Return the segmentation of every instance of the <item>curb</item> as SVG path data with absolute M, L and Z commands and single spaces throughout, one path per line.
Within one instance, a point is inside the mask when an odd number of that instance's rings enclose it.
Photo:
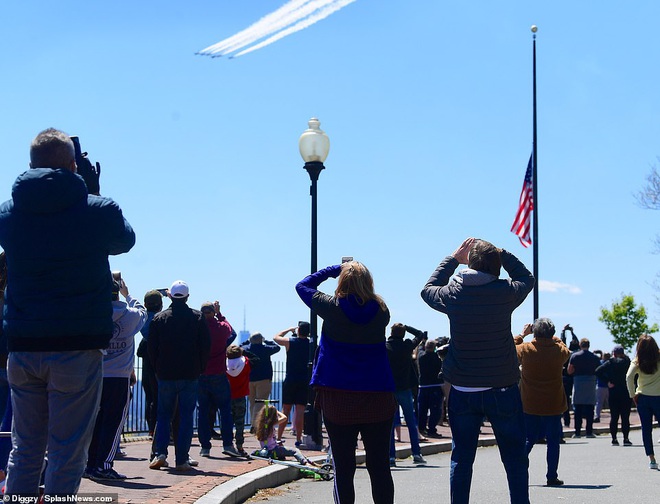
M 218 486 L 195 502 L 195 504 L 239 504 L 251 497 L 259 490 L 265 488 L 271 488 L 279 486 L 300 478 L 300 472 L 298 468 L 272 464 L 273 465 L 255 470 L 234 478 L 229 481 Z
M 300 472 L 297 468 L 273 464 L 267 467 L 261 468 L 236 477 L 225 483 L 219 485 L 202 497 L 196 500 L 193 504 L 241 504 L 254 495 L 260 489 L 277 487 L 301 478 Z M 449 439 L 439 441 L 420 443 L 420 450 L 423 455 L 429 455 L 451 451 L 453 442 Z M 494 435 L 478 439 L 478 447 L 484 447 L 495 446 L 497 443 Z M 412 455 L 410 445 L 406 442 L 407 446 L 396 449 L 397 459 L 404 459 Z M 356 464 L 365 463 L 366 455 L 365 451 L 356 451 Z M 609 427 L 594 427 L 594 432 L 600 435 L 609 433 Z M 325 456 L 311 457 L 315 462 L 325 461 Z M 567 429 L 563 432 L 566 438 L 575 431 L 573 429 Z M 638 430 L 642 428 L 640 424 L 632 424 L 630 430 Z

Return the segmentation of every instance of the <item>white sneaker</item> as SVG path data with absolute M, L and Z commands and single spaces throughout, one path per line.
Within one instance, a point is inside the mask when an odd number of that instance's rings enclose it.
M 187 463 L 191 466 L 194 467 L 200 466 L 198 461 L 191 458 L 189 458 Z
M 162 454 L 163 455 L 158 455 L 153 458 L 149 465 L 149 468 L 157 470 L 161 468 L 162 467 L 168 467 L 169 465 L 166 459 L 166 455 Z
M 657 470 L 658 469 L 658 465 L 657 462 L 651 462 L 650 461 L 649 468 L 653 470 Z
M 206 457 L 206 458 L 210 457 L 210 449 L 202 448 L 199 453 L 201 457 Z

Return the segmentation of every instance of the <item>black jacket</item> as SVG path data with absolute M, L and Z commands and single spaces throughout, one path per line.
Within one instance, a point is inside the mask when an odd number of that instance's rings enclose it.
M 0 205 L 0 246 L 6 251 L 8 274 L 4 311 L 4 329 L 9 351 L 69 351 L 107 348 L 113 332 L 112 279 L 107 256 L 128 252 L 135 243 L 135 233 L 124 217 L 118 205 L 112 199 L 87 194 L 87 188 L 81 176 L 64 169 L 36 168 L 28 170 L 18 177 L 12 188 L 12 199 Z
M 184 301 L 173 300 L 172 304 L 165 310 L 157 314 L 153 319 L 150 325 L 148 343 L 149 355 L 157 376 L 158 380 L 196 380 L 205 369 L 210 353 L 211 342 L 207 325 L 200 312 L 189 307 Z
M 411 389 L 417 384 L 413 382 L 414 373 L 412 367 L 414 365 L 412 357 L 412 352 L 425 338 L 425 333 L 409 326 L 406 326 L 406 331 L 415 335 L 413 339 L 395 338 L 391 336 L 387 339 L 386 344 L 388 358 L 394 379 L 396 391 Z
M 596 368 L 595 372 L 598 377 L 614 384 L 614 387 L 610 388 L 610 393 L 623 393 L 627 394 L 626 375 L 631 362 L 629 357 L 625 355 L 621 356 L 614 356 Z
M 419 374 L 419 382 L 420 386 L 429 385 L 436 385 L 444 383 L 441 375 L 442 369 L 442 360 L 436 351 L 427 351 L 418 358 Z
M 451 278 L 459 264 L 454 257 L 448 256 L 438 267 L 420 293 L 427 305 L 449 316 L 451 335 L 448 354 L 443 363 L 444 378 L 453 385 L 469 387 L 505 387 L 517 383 L 520 377 L 519 364 L 511 331 L 511 314 L 525 299 L 534 286 L 534 277 L 513 254 L 502 249 L 501 254 L 502 267 L 510 274 L 509 280 L 499 279 L 493 275 L 469 269 L 460 271 L 456 276 Z

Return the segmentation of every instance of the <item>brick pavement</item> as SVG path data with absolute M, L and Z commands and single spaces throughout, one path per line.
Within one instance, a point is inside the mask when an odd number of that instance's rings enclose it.
M 222 442 L 214 439 L 210 458 L 199 457 L 200 446 L 195 437 L 190 452 L 191 457 L 199 461 L 199 466 L 192 471 L 185 473 L 176 472 L 173 468 L 154 470 L 148 468 L 151 442 L 142 437 L 121 443 L 128 456 L 115 460 L 115 469 L 119 472 L 127 475 L 129 479 L 122 481 L 94 481 L 83 479 L 79 493 L 118 493 L 121 503 L 159 504 L 164 503 L 193 503 L 216 487 L 235 477 L 267 466 L 265 461 L 239 459 L 222 455 Z M 431 439 L 422 444 L 423 452 L 425 445 L 443 443 L 451 439 L 448 425 L 437 428 L 444 438 Z M 402 426 L 402 442 L 396 444 L 403 456 L 407 456 L 409 445 L 407 428 Z M 600 423 L 594 425 L 595 431 L 601 433 L 608 432 L 609 413 L 603 412 Z M 255 436 L 246 433 L 245 448 L 248 453 L 255 450 L 259 446 Z M 481 438 L 492 438 L 491 427 L 487 423 L 481 430 Z M 309 457 L 325 457 L 323 452 L 302 450 Z M 173 465 L 174 461 L 174 448 L 170 445 L 168 461 Z M 293 445 L 295 438 L 289 434 L 285 439 L 286 445 Z M 631 421 L 636 422 L 636 413 L 632 414 Z M 566 432 L 573 433 L 569 428 Z

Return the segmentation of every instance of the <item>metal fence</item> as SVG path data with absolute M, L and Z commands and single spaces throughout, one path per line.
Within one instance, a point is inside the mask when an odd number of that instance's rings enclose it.
M 133 435 L 148 434 L 148 429 L 145 414 L 145 397 L 143 389 L 141 385 L 142 367 L 142 358 L 136 356 L 135 361 L 135 372 L 138 379 L 136 384 L 133 388 L 132 397 L 123 433 Z M 279 400 L 281 406 L 282 383 L 285 376 L 285 362 L 274 361 L 273 364 L 273 379 L 270 398 L 274 400 Z M 246 417 L 246 426 L 251 423 L 249 408 L 247 408 Z M 194 428 L 197 429 L 197 415 L 195 412 L 194 419 Z

